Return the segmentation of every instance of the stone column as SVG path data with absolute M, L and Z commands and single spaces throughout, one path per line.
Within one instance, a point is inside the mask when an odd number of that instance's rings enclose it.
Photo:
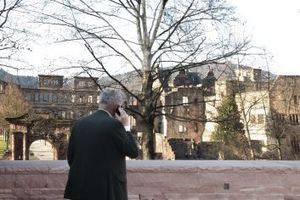
M 167 137 L 167 120 L 165 115 L 166 111 L 165 112 L 165 107 L 163 107 L 162 110 L 162 115 L 163 113 L 162 118 L 162 132 L 165 137 Z M 162 105 L 165 105 L 166 96 L 165 92 L 162 92 L 161 99 Z
M 52 144 L 53 148 L 53 160 L 58 160 L 58 155 L 57 146 L 54 144 Z
M 11 160 L 15 160 L 15 134 L 13 131 L 11 134 L 11 149 L 12 155 L 11 156 Z
M 27 134 L 25 131 L 23 134 L 23 160 L 28 160 L 27 149 Z

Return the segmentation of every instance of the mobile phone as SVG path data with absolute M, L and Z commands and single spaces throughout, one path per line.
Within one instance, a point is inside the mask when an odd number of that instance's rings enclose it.
M 120 106 L 118 106 L 115 111 L 116 114 L 120 116 L 120 111 L 119 110 Z

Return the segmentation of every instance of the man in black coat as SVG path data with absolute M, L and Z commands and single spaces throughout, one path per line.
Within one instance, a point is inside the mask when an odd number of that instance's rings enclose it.
M 128 200 L 127 189 L 126 166 L 125 157 L 136 158 L 138 155 L 138 147 L 130 132 L 129 122 L 129 118 L 125 111 L 121 108 L 125 100 L 124 95 L 121 91 L 110 89 L 104 89 L 101 93 L 100 97 L 99 110 L 92 115 L 81 118 L 73 125 L 69 142 L 67 158 L 70 169 L 64 197 L 68 199 L 93 200 Z

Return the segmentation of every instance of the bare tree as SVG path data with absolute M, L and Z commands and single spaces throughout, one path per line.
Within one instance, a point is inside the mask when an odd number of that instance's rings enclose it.
M 14 117 L 18 117 L 28 112 L 30 108 L 18 86 L 12 83 L 8 83 L 8 84 L 5 89 L 5 94 L 0 95 L 0 127 L 8 128 L 7 126 L 9 125 L 5 118 Z
M 11 27 L 9 24 L 9 20 L 11 13 L 20 7 L 21 5 L 22 0 L 2 0 L 0 3 L 0 55 L 0 60 L 9 59 L 10 59 L 11 55 L 15 53 L 19 48 L 19 43 L 17 39 L 13 37 L 15 33 L 15 27 Z M 16 69 L 14 66 L 9 65 L 5 62 L 1 62 L 0 65 L 6 67 Z
M 232 40 L 230 26 L 238 20 L 234 16 L 234 9 L 223 0 L 186 0 L 182 1 L 162 0 L 104 0 L 100 1 L 90 0 L 51 0 L 43 9 L 43 23 L 66 27 L 75 32 L 67 36 L 64 40 L 82 40 L 94 61 L 93 63 L 83 68 L 90 72 L 103 72 L 138 102 L 138 106 L 130 111 L 138 118 L 138 123 L 144 127 L 143 142 L 143 155 L 145 159 L 154 159 L 154 147 L 155 141 L 154 136 L 154 121 L 157 116 L 166 115 L 162 110 L 162 106 L 171 106 L 160 104 L 161 95 L 164 91 L 164 85 L 169 78 L 161 78 L 162 71 L 166 72 L 164 77 L 169 77 L 173 74 L 183 69 L 189 69 L 209 64 L 223 63 L 233 55 L 246 54 L 249 47 L 249 41 L 244 38 L 237 42 Z M 141 83 L 141 90 L 137 92 L 130 90 L 123 81 L 117 78 L 115 74 L 117 70 L 128 71 L 134 70 Z M 52 9 L 55 5 L 57 9 Z

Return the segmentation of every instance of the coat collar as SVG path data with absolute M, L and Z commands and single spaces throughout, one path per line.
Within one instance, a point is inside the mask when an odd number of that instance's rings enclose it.
M 100 109 L 97 110 L 107 113 L 110 117 L 113 117 L 107 110 L 103 109 L 98 108 Z

